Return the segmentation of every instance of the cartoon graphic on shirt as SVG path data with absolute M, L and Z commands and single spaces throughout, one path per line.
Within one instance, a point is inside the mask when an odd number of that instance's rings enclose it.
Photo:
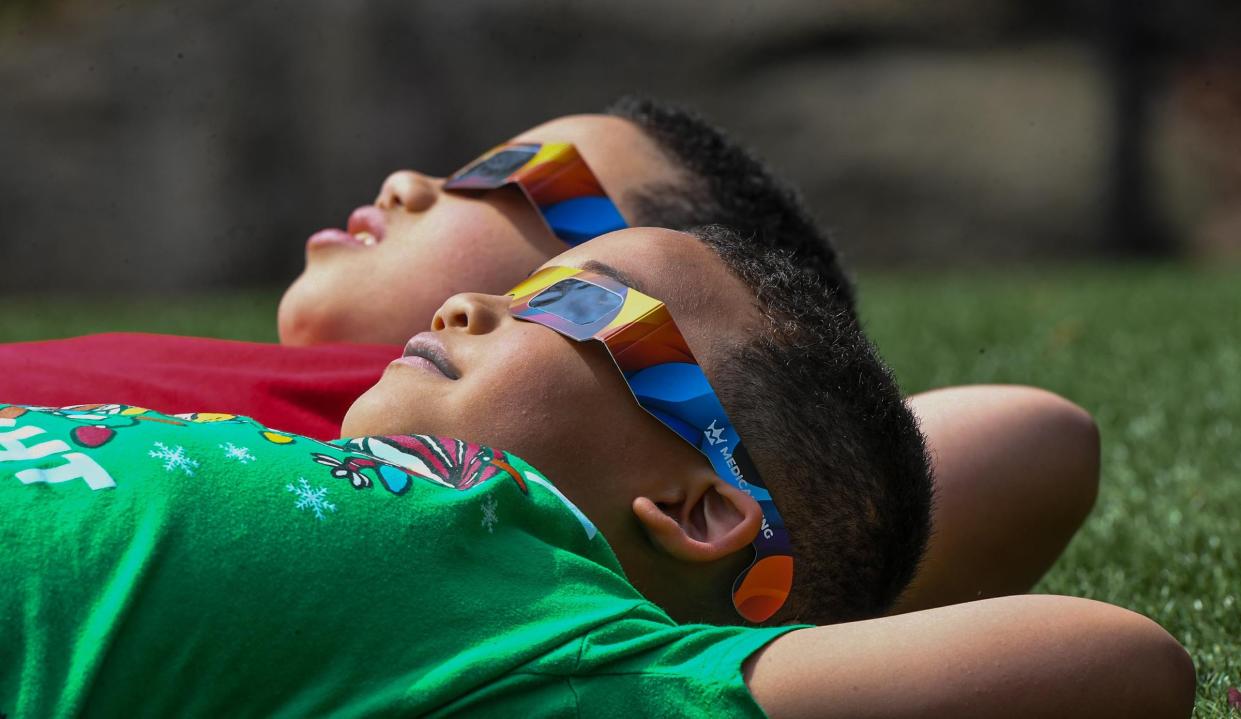
M 173 415 L 176 417 L 197 424 L 232 424 L 250 426 L 255 428 L 263 439 L 272 444 L 287 446 L 308 442 L 321 445 L 326 448 L 336 448 L 332 445 L 301 435 L 297 435 L 267 427 L 248 416 L 217 412 L 192 412 Z M 228 458 L 244 462 L 244 458 L 233 454 L 230 449 Z
M 282 445 L 288 445 L 296 443 L 298 436 L 268 428 L 250 417 L 228 413 L 211 412 L 176 413 L 175 417 L 197 424 L 215 424 L 226 423 L 252 426 L 258 430 L 261 437 L 273 444 Z
M 271 443 L 281 445 L 290 444 L 295 441 L 293 436 L 283 433 L 269 430 L 265 430 L 259 433 L 265 439 Z
M 14 405 L 7 405 L 0 409 L 0 419 L 16 419 L 29 411 L 27 408 Z
M 196 423 L 233 422 L 238 419 L 237 415 L 224 413 L 208 412 L 177 413 L 174 416 L 180 419 L 184 419 Z
M 334 446 L 309 437 L 298 435 L 269 428 L 248 416 L 217 412 L 192 412 L 177 414 L 173 416 L 197 424 L 232 424 L 250 426 L 255 428 L 263 439 L 272 444 L 286 446 L 308 442 L 321 445 L 326 448 L 334 448 Z M 221 445 L 228 453 L 228 458 L 246 463 L 245 456 L 236 454 L 234 450 Z
M 140 422 L 152 422 L 182 426 L 183 423 L 161 417 L 148 416 L 152 412 L 146 408 L 117 404 L 96 404 L 71 405 L 59 408 L 45 407 L 36 407 L 24 408 L 10 407 L 5 409 L 21 409 L 23 414 L 27 409 L 61 417 L 82 424 L 69 432 L 70 439 L 80 447 L 94 449 L 110 442 L 116 435 L 117 430 L 135 426 Z
M 423 435 L 400 435 L 362 437 L 341 441 L 343 448 L 366 454 L 340 458 L 322 453 L 311 453 L 314 461 L 327 467 L 334 478 L 348 480 L 355 489 L 365 489 L 373 486 L 372 472 L 391 493 L 402 495 L 411 487 L 410 478 L 416 476 L 435 485 L 460 491 L 465 491 L 502 475 L 511 478 L 524 495 L 529 496 L 529 483 L 538 484 L 562 503 L 580 523 L 587 539 L 592 539 L 599 533 L 592 521 L 548 480 L 535 472 L 520 472 L 499 456 L 505 456 L 491 447 L 462 441 L 454 438 Z M 486 495 L 480 505 L 482 516 L 480 527 L 492 534 L 499 523 L 499 506 L 493 495 Z
M 343 460 L 323 453 L 310 453 L 314 461 L 330 468 L 331 477 L 348 480 L 355 489 L 363 489 L 371 487 L 374 483 L 364 470 L 370 470 L 387 490 L 397 495 L 404 494 L 411 485 L 411 472 L 401 467 L 380 462 L 370 457 L 347 456 Z
M 383 461 L 409 470 L 424 479 L 448 488 L 464 491 L 501 475 L 506 475 L 514 481 L 523 494 L 529 494 L 526 482 L 493 448 L 448 437 L 434 437 L 427 435 L 395 435 L 383 437 L 363 437 L 350 440 L 345 444 L 348 448 L 363 452 Z
M 413 435 L 364 437 L 327 443 L 315 439 L 268 429 L 249 417 L 220 414 L 178 416 L 181 421 L 172 420 L 146 409 L 113 404 L 97 404 L 52 408 L 0 405 L 0 461 L 38 459 L 59 461 L 54 465 L 20 470 L 13 475 L 24 484 L 82 481 L 92 490 L 112 488 L 117 484 L 104 468 L 86 454 L 74 451 L 72 445 L 96 447 L 108 442 L 121 430 L 144 420 L 185 427 L 185 423 L 235 423 L 255 427 L 269 443 L 299 449 L 308 443 L 322 446 L 327 452 L 309 452 L 311 458 L 337 479 L 347 479 L 355 489 L 367 489 L 378 483 L 394 495 L 404 495 L 413 485 L 414 477 L 443 488 L 466 491 L 498 477 L 511 479 L 523 495 L 530 496 L 529 484 L 537 484 L 557 499 L 578 519 L 588 540 L 598 535 L 595 525 L 547 479 L 532 471 L 517 471 L 507 454 L 491 447 L 447 437 Z M 168 473 L 192 477 L 220 451 L 224 461 L 244 465 L 264 461 L 262 450 L 256 456 L 250 447 L 228 442 L 215 444 L 215 450 L 172 443 L 154 442 L 145 453 Z M 285 484 L 285 492 L 295 495 L 295 509 L 311 512 L 320 522 L 339 508 L 327 498 L 331 486 L 315 486 L 312 478 L 298 477 L 298 482 Z M 59 435 L 70 442 L 55 438 L 39 427 L 19 424 L 16 420 L 31 412 L 54 415 L 81 425 Z M 492 534 L 500 523 L 500 505 L 492 495 L 480 496 L 481 529 Z

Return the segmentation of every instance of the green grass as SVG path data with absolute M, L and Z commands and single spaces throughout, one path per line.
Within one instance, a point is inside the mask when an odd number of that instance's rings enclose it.
M 1127 607 L 1156 619 L 1188 648 L 1198 669 L 1199 689 L 1195 717 L 1236 717 L 1227 707 L 1227 687 L 1241 685 L 1241 411 L 1241 271 L 1213 271 L 1161 267 L 1101 270 L 1081 268 L 1000 277 L 867 275 L 862 281 L 864 314 L 870 333 L 909 393 L 952 384 L 999 382 L 1033 384 L 1060 393 L 1093 412 L 1103 440 L 1102 483 L 1096 508 L 1073 543 L 1035 590 L 1089 597 Z
M 0 342 L 10 342 L 59 338 L 91 333 L 114 331 L 135 331 L 203 336 L 263 342 L 277 342 L 275 318 L 281 292 L 274 290 L 230 293 L 132 297 L 113 291 L 104 296 L 89 295 L 34 297 L 29 296 L 0 298 Z
M 941 275 L 869 273 L 861 279 L 864 316 L 871 334 L 909 393 L 952 384 L 1002 382 L 1038 385 L 1068 397 L 1095 414 L 1103 437 L 1102 485 L 1098 503 L 1087 524 L 1036 590 L 1089 597 L 1134 609 L 1157 620 L 1190 649 L 1200 675 L 1196 717 L 1229 717 L 1226 687 L 1241 685 L 1241 411 L 1241 271 L 1162 267 L 1097 268 L 1084 267 L 1019 273 Z M 7 300 L 0 316 L 0 342 L 55 337 L 104 330 L 142 330 L 272 341 L 277 291 L 233 295 L 110 300 L 92 298 Z

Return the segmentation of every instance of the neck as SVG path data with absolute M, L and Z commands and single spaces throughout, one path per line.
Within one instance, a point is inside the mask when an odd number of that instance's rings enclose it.
M 737 624 L 742 621 L 731 604 L 731 583 L 752 557 L 741 557 L 742 552 L 726 560 L 709 563 L 696 563 L 677 560 L 658 550 L 633 520 L 631 531 L 622 534 L 612 546 L 630 582 L 647 598 L 659 606 L 679 623 Z

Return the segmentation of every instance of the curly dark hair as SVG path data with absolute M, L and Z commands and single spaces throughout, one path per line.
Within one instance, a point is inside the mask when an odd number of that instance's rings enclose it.
M 788 250 L 763 246 L 722 225 L 691 230 L 754 292 L 756 305 L 765 321 L 761 331 L 730 352 L 713 372 L 711 380 L 764 478 L 790 533 L 795 554 L 795 574 L 792 595 L 773 621 L 828 623 L 878 616 L 886 612 L 911 580 L 924 553 L 930 529 L 932 479 L 924 438 L 889 369 L 883 364 L 851 311 L 823 299 L 833 290 L 821 273 L 808 269 Z
M 631 224 L 686 230 L 700 225 L 720 224 L 734 229 L 760 244 L 789 250 L 800 262 L 824 276 L 831 291 L 829 297 L 854 313 L 856 292 L 853 283 L 840 265 L 838 253 L 826 231 L 814 220 L 795 188 L 775 176 L 753 153 L 692 109 L 647 97 L 623 96 L 606 109 L 607 114 L 628 120 L 638 126 L 685 175 L 682 183 L 648 185 L 624 198 L 636 213 Z

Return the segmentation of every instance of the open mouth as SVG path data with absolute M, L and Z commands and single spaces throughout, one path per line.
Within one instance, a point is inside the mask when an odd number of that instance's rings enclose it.
M 402 357 L 396 361 L 409 365 L 417 366 L 436 371 L 451 380 L 460 379 L 461 373 L 449 358 L 442 344 L 431 332 L 423 332 L 410 339 L 406 346 Z
M 330 228 L 319 231 L 309 238 L 308 245 L 315 246 L 327 244 L 366 247 L 374 246 L 382 242 L 386 234 L 386 220 L 382 210 L 371 205 L 356 208 L 350 216 L 345 230 Z
M 365 245 L 374 245 L 383 241 L 386 233 L 386 221 L 383 211 L 372 205 L 367 205 L 356 208 L 351 214 L 347 224 L 347 233 Z

